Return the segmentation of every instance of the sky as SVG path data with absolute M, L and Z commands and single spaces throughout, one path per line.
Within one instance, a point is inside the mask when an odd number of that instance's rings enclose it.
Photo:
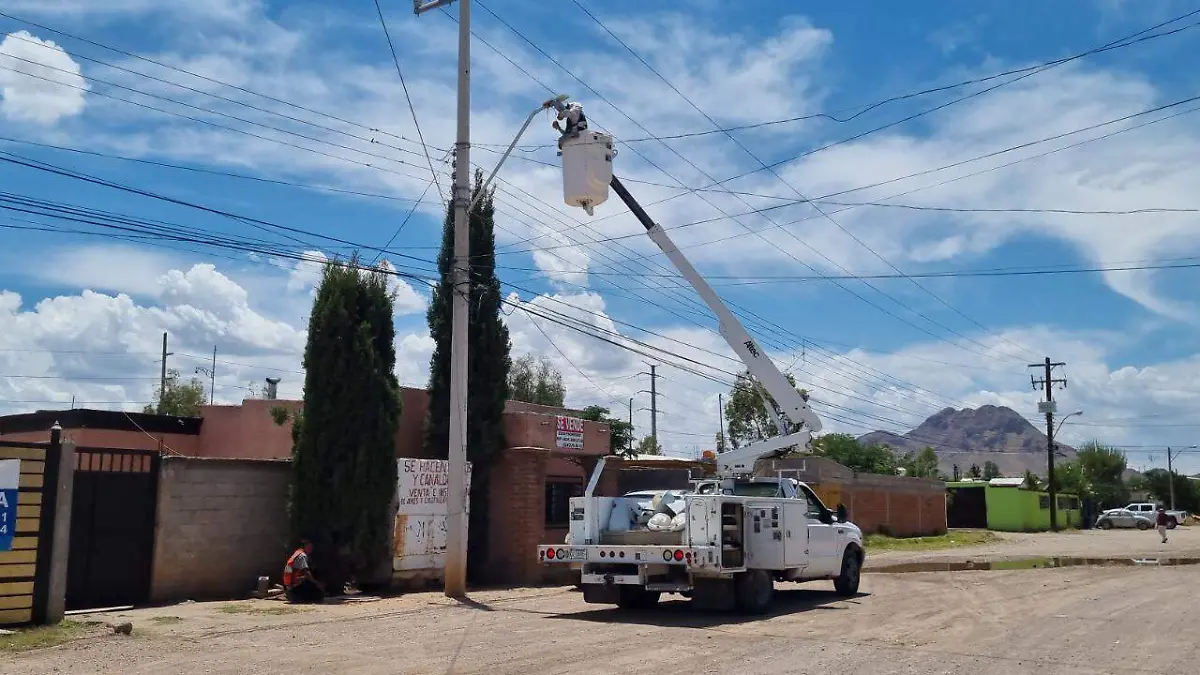
M 617 139 L 616 173 L 743 321 L 764 349 L 811 394 L 826 432 L 906 431 L 941 409 L 1006 404 L 1041 426 L 1029 364 L 1055 360 L 1060 415 L 1082 409 L 1061 427 L 1063 443 L 1096 440 L 1124 448 L 1133 467 L 1164 466 L 1166 445 L 1179 448 L 1179 468 L 1200 472 L 1197 441 L 1200 221 L 1197 51 L 1200 12 L 1176 0 L 871 3 L 753 3 L 735 12 L 711 0 L 631 4 L 607 0 L 472 2 L 471 165 L 490 173 L 529 113 L 554 94 L 583 103 L 591 125 Z M 354 252 L 395 272 L 397 376 L 407 386 L 425 385 L 433 344 L 424 320 L 449 190 L 455 127 L 458 5 L 416 16 L 407 1 L 380 0 L 395 59 L 374 2 L 286 2 L 278 0 L 0 0 L 0 414 L 68 406 L 135 410 L 151 400 L 167 331 L 170 368 L 208 382 L 216 349 L 214 400 L 231 405 L 260 394 L 265 377 L 278 377 L 280 397 L 301 397 L 307 316 L 322 261 Z M 660 440 L 669 454 L 690 455 L 711 447 L 720 423 L 718 404 L 740 367 L 707 309 L 614 195 L 591 216 L 565 204 L 551 116 L 539 113 L 496 179 L 497 261 L 514 355 L 544 355 L 563 373 L 569 406 L 604 405 L 649 434 L 649 365 L 656 365 Z

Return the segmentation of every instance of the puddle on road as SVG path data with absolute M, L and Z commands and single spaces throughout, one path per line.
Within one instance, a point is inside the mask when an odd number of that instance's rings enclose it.
M 1037 557 L 997 561 L 962 561 L 938 562 L 932 561 L 883 565 L 864 569 L 862 573 L 891 574 L 925 572 L 941 572 L 1036 569 L 1084 566 L 1172 566 L 1200 564 L 1200 558 L 1096 558 L 1074 557 Z

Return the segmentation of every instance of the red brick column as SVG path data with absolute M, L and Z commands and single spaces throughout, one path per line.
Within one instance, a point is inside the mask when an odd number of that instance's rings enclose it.
M 545 476 L 548 453 L 543 449 L 522 448 L 505 450 L 497 459 L 491 470 L 489 504 L 489 533 L 488 572 L 484 577 L 493 583 L 522 585 L 539 583 L 543 574 L 542 565 L 538 562 L 535 548 L 543 539 L 545 516 Z

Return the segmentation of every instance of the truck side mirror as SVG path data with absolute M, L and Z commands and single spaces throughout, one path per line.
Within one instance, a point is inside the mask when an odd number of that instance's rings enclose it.
M 836 509 L 836 513 L 838 522 L 846 523 L 849 520 L 847 507 L 843 504 L 839 503 Z

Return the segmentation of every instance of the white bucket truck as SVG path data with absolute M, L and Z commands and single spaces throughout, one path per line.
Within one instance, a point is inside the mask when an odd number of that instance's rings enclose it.
M 663 230 L 656 224 L 613 174 L 612 163 L 615 152 L 610 135 L 586 130 L 561 140 L 565 202 L 589 212 L 607 200 L 610 186 L 644 226 L 648 234 L 720 320 L 720 333 L 746 366 L 780 433 L 776 436 L 717 456 L 714 476 L 693 482 L 693 488 L 682 495 L 667 491 L 650 501 L 635 497 L 598 497 L 593 494 L 607 461 L 600 460 L 582 497 L 571 498 L 569 544 L 537 546 L 536 556 L 546 565 L 581 565 L 581 584 L 586 602 L 642 608 L 654 605 L 662 593 L 681 593 L 704 609 L 735 609 L 752 614 L 768 610 L 776 581 L 833 580 L 836 591 L 845 596 L 856 595 L 865 554 L 861 530 L 849 522 L 844 505 L 831 512 L 808 486 L 792 479 L 752 477 L 755 460 L 811 448 L 811 437 L 822 425 L 804 397 L 794 388 Z M 563 96 L 545 105 L 562 108 Z

